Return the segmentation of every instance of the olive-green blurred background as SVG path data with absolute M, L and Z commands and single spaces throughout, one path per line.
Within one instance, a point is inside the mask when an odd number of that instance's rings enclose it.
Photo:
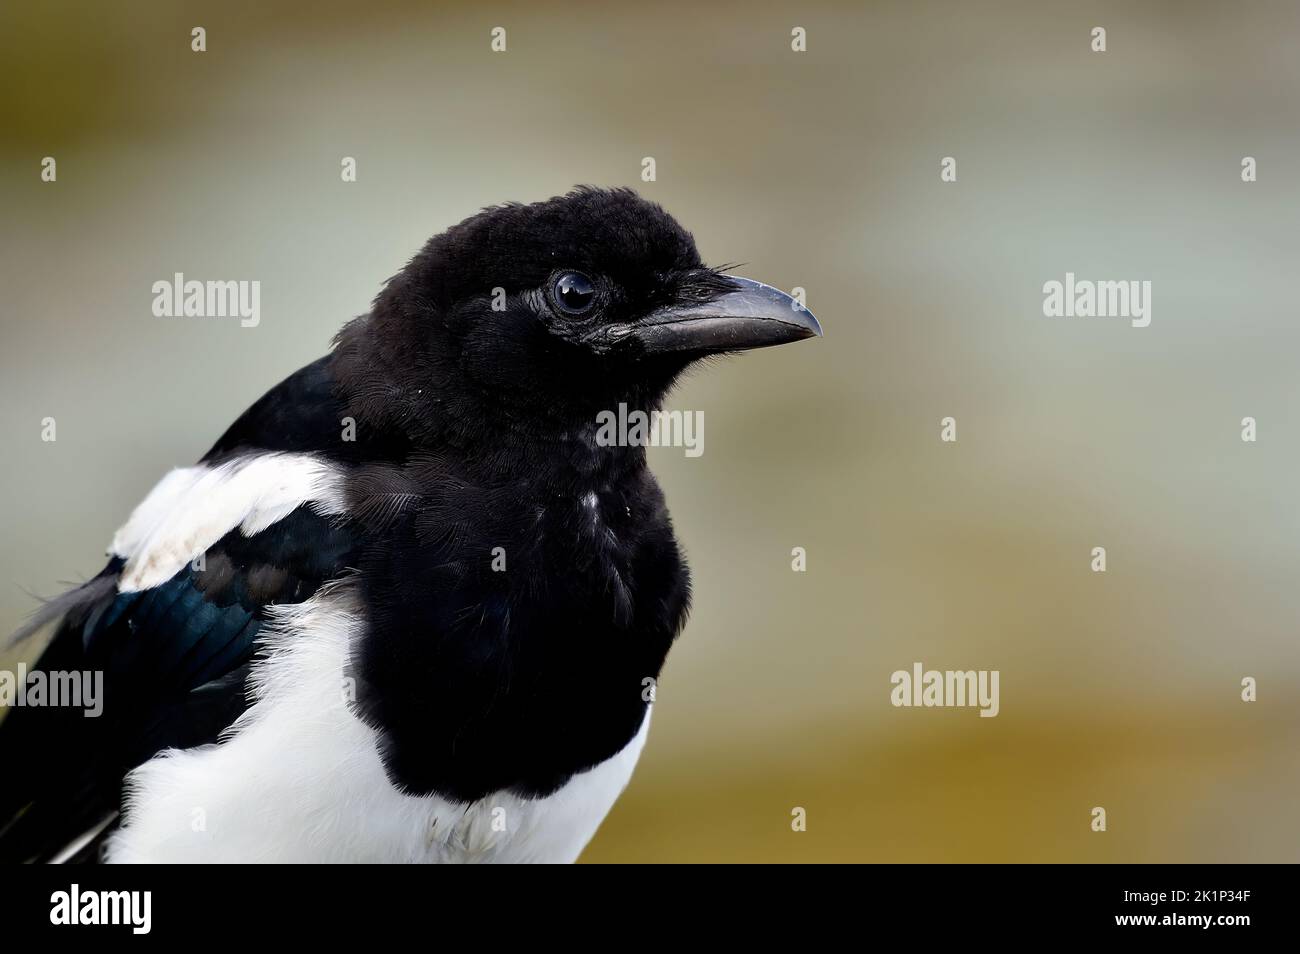
M 1293 3 L 508 4 L 83 2 L 0 6 L 1 515 L 0 630 L 14 629 L 40 595 L 97 572 L 110 534 L 166 468 L 193 462 L 236 414 L 278 379 L 316 356 L 426 238 L 489 203 L 546 198 L 579 183 L 634 185 L 693 229 L 706 259 L 784 288 L 805 287 L 826 339 L 729 359 L 690 376 L 671 405 L 705 412 L 705 455 L 653 452 L 697 585 L 696 610 L 663 675 L 649 745 L 632 784 L 585 855 L 586 860 L 1300 861 L 1300 661 L 1296 649 L 1300 586 L 1300 389 L 1296 281 L 1300 242 L 1300 14 Z M 1153 281 L 1152 324 L 1043 318 L 1041 286 L 1069 270 L 1084 278 Z M 151 284 L 179 270 L 191 278 L 261 280 L 262 324 L 153 318 Z M 931 668 L 1001 670 L 1001 714 L 891 707 L 889 675 L 917 661 Z M 957 157 L 958 182 L 940 183 L 941 157 Z M 1108 29 L 1108 53 L 1090 52 L 1091 27 Z M 940 443 L 939 420 L 957 418 L 958 442 Z M 1090 549 L 1108 548 L 1108 572 L 1090 572 Z M 1242 677 L 1258 678 L 1259 702 L 1240 701 Z M 340 181 L 341 157 L 357 158 L 359 182 Z M 208 52 L 190 52 L 191 27 L 206 27 Z M 58 159 L 58 183 L 39 181 L 45 155 Z M 808 52 L 790 51 L 791 27 L 807 28 Z M 1245 155 L 1258 158 L 1259 182 L 1240 181 Z M 1246 415 L 1259 419 L 1258 443 L 1239 439 Z M 1108 809 L 1107 832 L 1089 830 L 1094 805 Z M 507 53 L 489 51 L 494 26 L 507 28 Z M 791 572 L 793 546 L 808 549 L 807 573 Z M 658 181 L 639 181 L 644 156 L 656 157 Z M 791 831 L 793 807 L 807 809 L 808 831 Z M 57 442 L 40 441 L 45 416 L 57 419 Z

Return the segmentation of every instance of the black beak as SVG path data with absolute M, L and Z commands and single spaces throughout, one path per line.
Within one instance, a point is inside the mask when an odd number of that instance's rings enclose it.
M 822 335 L 821 327 L 815 317 L 792 297 L 773 287 L 745 278 L 725 276 L 735 288 L 706 303 L 676 304 L 655 311 L 629 328 L 630 336 L 640 342 L 647 353 L 678 352 L 714 353 L 766 347 Z

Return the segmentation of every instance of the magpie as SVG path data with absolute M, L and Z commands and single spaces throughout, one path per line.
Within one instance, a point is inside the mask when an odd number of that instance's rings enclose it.
M 702 358 L 821 335 L 814 315 L 783 291 L 703 265 L 693 238 L 666 211 L 629 190 L 582 187 L 543 202 L 489 207 L 434 237 L 382 288 L 368 313 L 343 325 L 329 354 L 291 375 L 250 406 L 195 465 L 169 471 L 116 532 L 102 573 L 41 607 L 15 639 L 55 626 L 37 672 L 103 674 L 102 713 L 94 719 L 71 707 L 16 707 L 0 725 L 0 860 L 137 862 L 572 862 L 627 784 L 646 738 L 653 684 L 690 608 L 690 577 L 642 442 L 597 441 L 597 416 L 621 405 L 652 413 L 685 369 Z

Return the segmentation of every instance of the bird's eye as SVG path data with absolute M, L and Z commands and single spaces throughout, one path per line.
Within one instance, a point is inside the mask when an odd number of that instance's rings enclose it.
M 555 280 L 553 288 L 553 297 L 559 308 L 568 314 L 579 315 L 589 311 L 596 299 L 596 290 L 594 284 L 585 274 L 570 271 L 560 274 Z

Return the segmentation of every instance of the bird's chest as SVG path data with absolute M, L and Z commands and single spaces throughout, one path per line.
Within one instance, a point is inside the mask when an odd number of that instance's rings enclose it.
M 492 507 L 430 532 L 415 531 L 382 551 L 384 560 L 361 567 L 362 589 L 370 622 L 356 659 L 360 711 L 385 735 L 386 766 L 393 781 L 407 790 L 469 801 L 502 789 L 532 798 L 558 791 L 572 776 L 621 752 L 643 724 L 651 686 L 685 615 L 687 580 L 660 501 L 595 488 L 574 494 L 490 499 Z
M 556 499 L 548 505 L 537 504 L 535 530 L 519 541 L 519 550 L 525 562 L 521 569 L 522 599 L 537 591 L 538 579 L 550 584 L 549 591 L 581 607 L 580 615 L 597 623 L 623 628 L 633 624 L 641 587 L 640 562 L 658 557 L 641 549 L 647 528 L 635 524 L 631 508 L 619 492 L 588 490 L 568 499 Z M 577 608 L 569 605 L 562 612 L 575 612 Z

